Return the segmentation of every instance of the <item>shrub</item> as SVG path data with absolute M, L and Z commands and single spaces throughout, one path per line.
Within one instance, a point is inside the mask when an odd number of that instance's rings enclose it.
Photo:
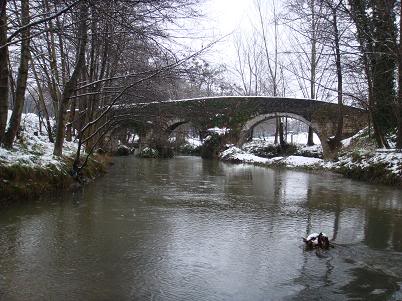
M 277 145 L 274 144 L 270 145 L 265 145 L 260 147 L 254 145 L 250 147 L 245 147 L 245 150 L 257 156 L 267 158 L 271 158 L 281 156 L 286 156 L 293 155 L 297 154 L 298 150 L 297 146 L 293 144 L 287 144 L 283 145 L 275 144 Z
M 211 133 L 204 141 L 204 142 L 200 149 L 200 153 L 202 158 L 207 159 L 218 159 L 219 155 L 220 152 L 224 149 L 225 145 L 225 136 L 217 134 L 218 133 Z
M 178 153 L 186 155 L 200 155 L 201 150 L 201 146 L 195 146 L 187 143 L 182 145 L 178 147 Z
M 138 155 L 138 156 L 142 158 L 159 158 L 159 154 L 158 150 L 149 147 L 145 147 L 143 150 L 142 149 Z
M 121 156 L 126 156 L 130 155 L 131 151 L 131 149 L 125 145 L 119 145 L 117 149 L 116 155 Z

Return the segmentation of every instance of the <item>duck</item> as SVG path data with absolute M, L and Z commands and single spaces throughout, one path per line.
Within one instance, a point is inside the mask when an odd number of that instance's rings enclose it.
M 333 247 L 332 243 L 331 245 L 328 238 L 328 237 L 325 233 L 321 232 L 319 233 L 312 233 L 305 238 L 303 236 L 303 240 L 305 243 L 307 248 L 312 249 L 316 248 L 323 249 L 329 249 L 329 247 Z

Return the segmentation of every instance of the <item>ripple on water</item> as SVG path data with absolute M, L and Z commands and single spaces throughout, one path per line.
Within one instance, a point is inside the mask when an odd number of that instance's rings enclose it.
M 402 272 L 400 240 L 402 242 L 401 192 L 381 187 L 377 188 L 337 177 L 248 166 L 235 166 L 192 158 L 181 158 L 161 161 L 130 158 L 118 159 L 109 174 L 86 187 L 81 193 L 44 201 L 0 213 L 0 254 L 5 255 L 0 257 L 0 299 L 11 300 L 52 299 L 59 300 L 66 296 L 75 300 L 294 300 L 346 300 L 351 299 L 400 300 Z M 301 237 L 313 232 L 323 231 L 335 240 L 336 248 L 321 252 L 305 251 Z

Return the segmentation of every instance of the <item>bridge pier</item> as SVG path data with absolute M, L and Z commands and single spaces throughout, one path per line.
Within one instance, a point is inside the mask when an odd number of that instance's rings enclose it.
M 252 129 L 247 129 L 245 130 L 241 130 L 239 136 L 238 143 L 237 141 L 237 146 L 241 147 L 241 146 L 250 141 L 251 141 L 252 137 Z
M 323 158 L 326 159 L 333 159 L 337 154 L 339 150 L 339 148 L 335 148 L 329 144 L 329 138 L 330 136 L 323 134 L 317 134 L 321 142 L 321 145 L 323 153 Z
M 151 128 L 146 131 L 143 135 L 140 135 L 139 144 L 139 150 L 141 155 L 145 148 L 149 148 L 154 149 L 158 151 L 158 156 L 164 158 L 173 157 L 173 151 L 170 144 L 169 139 L 169 135 L 166 131 L 162 130 L 155 130 L 155 128 Z

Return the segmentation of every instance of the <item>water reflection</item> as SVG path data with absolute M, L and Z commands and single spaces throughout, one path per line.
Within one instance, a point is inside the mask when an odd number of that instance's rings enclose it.
M 0 299 L 13 300 L 73 299 L 78 300 L 130 299 L 149 300 L 264 300 L 292 299 L 301 300 L 322 299 L 329 300 L 350 299 L 399 299 L 402 274 L 402 216 L 401 191 L 385 187 L 376 187 L 330 175 L 312 174 L 286 170 L 274 170 L 243 165 L 232 165 L 186 157 L 179 157 L 173 160 L 162 161 L 129 159 L 117 160 L 109 175 L 73 194 L 59 195 L 17 208 L 10 208 L 0 213 Z M 337 248 L 317 253 L 304 251 L 300 237 L 312 231 L 325 231 L 334 241 Z

